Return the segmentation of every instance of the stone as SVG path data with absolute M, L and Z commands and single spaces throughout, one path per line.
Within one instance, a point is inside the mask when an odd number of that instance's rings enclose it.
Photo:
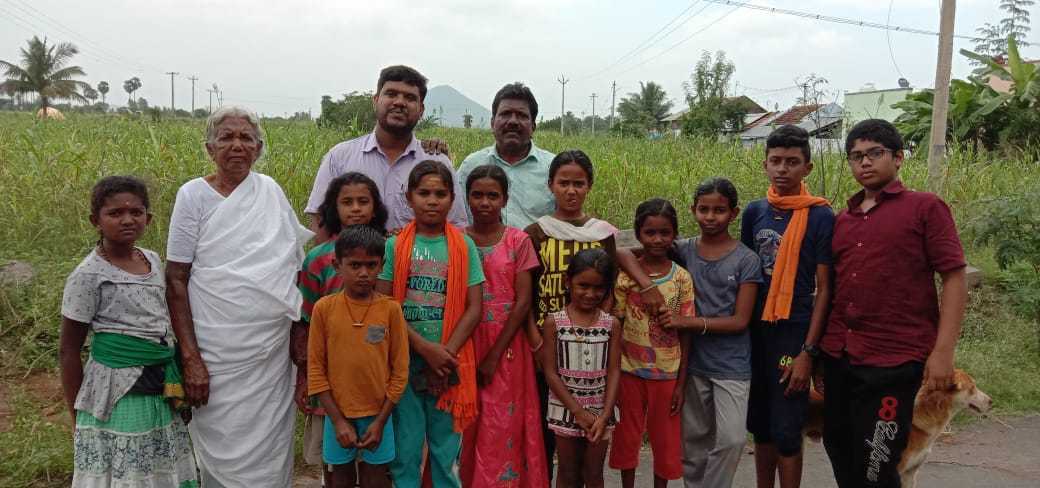
M 977 288 L 981 286 L 983 281 L 984 275 L 983 271 L 970 265 L 966 266 L 966 282 L 969 289 Z
M 634 250 L 641 250 L 642 246 L 637 239 L 633 229 L 624 229 L 619 231 L 615 238 L 615 244 L 617 248 L 630 248 Z
M 19 261 L 10 261 L 0 266 L 0 286 L 20 286 L 28 283 L 34 278 L 35 273 L 31 265 L 25 262 Z

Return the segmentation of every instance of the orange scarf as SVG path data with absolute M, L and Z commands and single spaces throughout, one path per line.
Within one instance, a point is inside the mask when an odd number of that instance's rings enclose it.
M 790 317 L 801 246 L 808 224 L 810 206 L 829 206 L 829 202 L 824 198 L 811 196 L 802 182 L 798 195 L 790 196 L 780 196 L 772 185 L 767 192 L 767 201 L 771 206 L 784 210 L 793 210 L 793 215 L 784 233 L 777 253 L 771 281 L 762 317 L 764 321 L 773 322 Z
M 445 224 L 445 231 L 448 253 L 447 281 L 441 343 L 446 345 L 465 310 L 468 286 L 467 281 L 469 265 L 468 249 L 463 233 L 451 224 Z M 477 417 L 477 400 L 475 355 L 472 341 L 468 339 L 457 353 L 459 384 L 448 389 L 438 400 L 437 408 L 449 413 L 454 417 L 453 429 L 460 433 Z M 394 252 L 394 265 L 393 296 L 400 303 L 404 304 L 417 225 L 412 221 L 396 237 Z

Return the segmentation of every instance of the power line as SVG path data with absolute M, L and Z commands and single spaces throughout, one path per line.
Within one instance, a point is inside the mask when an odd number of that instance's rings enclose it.
M 126 58 L 116 52 L 106 49 L 99 43 L 95 42 L 90 38 L 72 29 L 48 14 L 21 0 L 6 0 L 8 5 L 17 9 L 24 15 L 28 15 L 31 19 L 62 32 L 71 37 L 81 44 L 103 57 L 118 64 L 137 69 L 144 68 L 148 70 L 162 72 L 157 68 L 147 64 Z
M 676 30 L 704 11 L 710 5 L 706 4 L 699 10 L 681 22 L 677 24 L 662 36 L 655 39 L 658 35 L 696 6 L 701 0 L 695 0 L 694 2 L 663 26 L 657 31 L 634 48 L 618 59 L 612 64 L 601 70 L 587 76 L 581 79 L 587 79 L 595 77 L 608 71 L 621 64 L 625 61 L 645 51 L 654 45 L 668 37 Z
M 761 11 L 765 12 L 799 17 L 814 20 L 878 29 L 882 29 L 915 34 L 938 36 L 938 32 L 908 27 L 894 26 L 873 22 L 818 14 L 814 13 L 785 9 L 729 0 L 704 0 L 712 3 L 736 6 L 734 7 Z M 953 35 L 954 38 L 974 40 L 973 36 Z
M 620 74 L 624 74 L 632 71 L 660 57 L 692 39 L 694 37 L 705 31 L 720 22 L 733 13 L 739 8 L 734 6 L 734 8 L 725 13 L 706 25 L 669 47 L 655 55 L 638 63 L 619 73 Z M 705 0 L 708 1 L 716 1 L 714 0 Z

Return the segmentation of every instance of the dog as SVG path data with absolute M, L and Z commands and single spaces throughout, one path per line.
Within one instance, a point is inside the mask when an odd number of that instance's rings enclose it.
M 978 389 L 972 376 L 962 370 L 956 369 L 954 377 L 954 387 L 948 390 L 919 391 L 915 401 L 912 425 L 907 445 L 902 454 L 898 467 L 902 488 L 914 488 L 918 470 L 925 463 L 935 441 L 944 431 L 955 415 L 966 408 L 981 414 L 988 412 L 992 405 L 992 399 L 985 393 Z M 823 417 L 824 389 L 813 384 L 810 390 L 808 414 L 803 433 L 808 439 L 818 442 L 822 439 L 823 429 Z

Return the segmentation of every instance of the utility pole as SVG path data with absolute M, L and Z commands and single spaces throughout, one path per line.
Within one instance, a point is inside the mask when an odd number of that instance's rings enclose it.
M 592 104 L 592 111 L 591 128 L 591 132 L 594 137 L 595 133 L 595 100 L 598 96 L 593 92 L 590 97 Z
M 565 109 L 565 85 L 571 80 L 568 80 L 562 76 L 557 80 L 561 85 L 561 106 L 560 127 L 560 131 L 561 137 L 564 133 Z
M 614 123 L 615 113 L 615 103 L 616 91 L 617 85 L 615 80 L 612 84 L 611 107 L 611 112 L 610 119 L 609 128 L 612 129 Z
M 956 0 L 942 0 L 938 55 L 935 80 L 933 104 L 932 124 L 928 162 L 928 172 L 927 183 L 929 191 L 936 193 L 941 191 L 946 151 L 946 139 L 947 119 L 952 61 L 952 49 L 956 4 Z
M 168 72 L 165 74 L 170 75 L 171 89 L 171 103 L 170 107 L 171 115 L 174 110 L 174 76 L 180 74 L 177 72 Z
M 209 111 L 211 115 L 213 111 L 213 95 L 216 91 L 216 89 L 206 89 L 209 94 Z
M 195 76 L 187 78 L 192 82 L 192 88 L 191 95 L 192 93 L 191 113 L 191 117 L 195 118 L 195 93 L 196 95 L 195 86 L 195 82 L 199 79 Z

